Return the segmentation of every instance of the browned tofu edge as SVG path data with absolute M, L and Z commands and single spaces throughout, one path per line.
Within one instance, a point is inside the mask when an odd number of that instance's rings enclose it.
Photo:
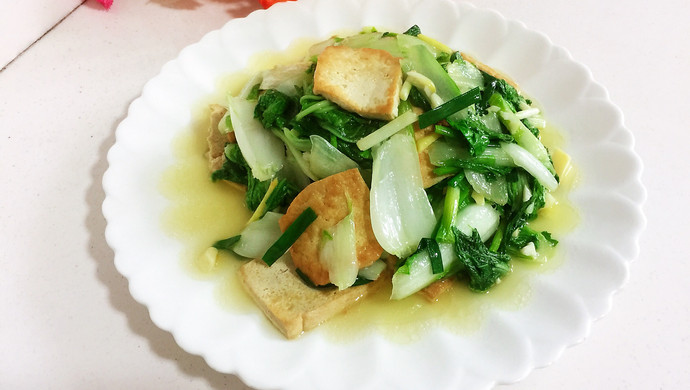
M 269 267 L 261 259 L 254 259 L 241 266 L 239 272 L 243 287 L 248 294 L 274 326 L 289 339 L 294 339 L 349 308 L 365 297 L 376 291 L 382 286 L 386 279 L 390 279 L 390 272 L 385 273 L 377 280 L 364 285 L 352 287 L 341 291 L 336 288 L 312 288 L 304 284 L 295 271 L 290 261 L 283 257 Z

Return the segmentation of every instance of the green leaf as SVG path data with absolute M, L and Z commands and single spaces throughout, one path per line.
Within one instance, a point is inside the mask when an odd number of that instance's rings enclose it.
M 414 25 L 411 27 L 402 34 L 413 36 L 417 37 L 420 33 L 421 35 L 421 30 L 419 26 L 418 25 Z
M 241 184 L 246 185 L 249 168 L 242 155 L 240 149 L 237 144 L 231 143 L 226 144 L 225 151 L 226 159 L 222 167 L 211 174 L 211 178 L 213 182 L 220 180 L 225 180 Z
M 260 120 L 265 129 L 276 128 L 284 128 L 297 113 L 297 101 L 294 99 L 274 89 L 270 89 L 263 92 L 260 96 L 254 112 L 254 117 Z
M 217 241 L 217 242 L 212 245 L 215 248 L 219 250 L 232 250 L 232 247 L 240 240 L 241 236 L 242 235 L 237 235 L 226 239 Z
M 498 253 L 490 251 L 482 241 L 479 234 L 474 228 L 471 236 L 466 235 L 457 229 L 453 229 L 456 238 L 455 245 L 456 252 L 458 257 L 465 267 L 465 271 L 469 277 L 469 286 L 472 290 L 481 292 L 487 290 L 491 287 L 496 284 L 499 279 L 510 271 L 510 256 L 504 253 Z

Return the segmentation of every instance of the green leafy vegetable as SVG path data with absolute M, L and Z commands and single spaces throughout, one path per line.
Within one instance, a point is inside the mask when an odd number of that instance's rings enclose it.
M 311 114 L 317 118 L 319 125 L 340 139 L 353 143 L 381 127 L 386 122 L 361 117 L 353 113 L 344 110 L 337 107 L 324 110 L 318 110 Z
M 242 235 L 237 235 L 226 239 L 220 240 L 213 244 L 212 247 L 213 247 L 219 250 L 232 250 L 232 247 L 240 240 L 241 236 Z
M 259 119 L 266 129 L 277 128 L 284 128 L 296 114 L 297 105 L 297 101 L 285 94 L 274 89 L 270 89 L 263 92 L 260 96 L 254 112 L 255 118 Z
M 417 87 L 412 86 L 409 93 L 407 101 L 411 103 L 412 105 L 420 108 L 427 112 L 432 109 L 430 103 L 424 94 L 416 88 Z
M 554 246 L 558 244 L 558 240 L 553 239 L 550 233 L 546 231 L 538 232 L 527 226 L 524 226 L 519 230 L 517 235 L 510 239 L 507 249 L 508 253 L 518 257 L 525 257 L 521 251 L 524 247 L 531 243 L 533 244 L 536 250 L 538 250 L 545 244 L 550 246 Z
M 260 181 L 252 176 L 250 169 L 243 157 L 240 149 L 237 144 L 229 143 L 225 149 L 226 160 L 221 169 L 214 171 L 211 175 L 212 181 L 223 180 L 230 181 L 247 186 L 247 190 L 245 194 L 245 202 L 248 208 L 253 211 L 258 207 L 266 193 L 270 184 L 270 180 L 264 181 Z M 284 178 L 279 180 L 278 184 L 267 200 L 267 210 L 272 210 L 279 207 L 286 207 L 298 193 L 298 187 Z
M 514 198 L 512 202 L 512 206 L 506 205 L 507 221 L 503 240 L 498 251 L 505 252 L 509 246 L 522 248 L 518 243 L 514 243 L 516 231 L 519 232 L 527 222 L 535 219 L 539 210 L 545 206 L 545 189 L 539 182 L 531 177 L 526 178 L 520 174 L 517 176 L 509 176 L 509 197 Z M 529 199 L 521 202 L 518 196 L 524 198 L 524 190 L 519 190 L 519 185 L 529 189 Z
M 298 193 L 299 191 L 297 187 L 286 179 L 284 178 L 279 180 L 277 185 L 268 197 L 266 204 L 266 210 L 268 211 L 283 207 L 287 207 L 292 201 Z
M 510 108 L 515 112 L 520 109 L 520 103 L 529 103 L 518 91 L 505 80 L 497 78 L 482 71 L 482 73 L 484 80 L 484 91 L 485 89 L 484 98 L 480 106 L 484 109 L 490 105 L 488 100 L 493 93 L 499 93 L 510 104 Z
M 472 290 L 481 292 L 487 290 L 499 281 L 499 279 L 510 271 L 510 256 L 504 253 L 503 254 L 489 251 L 482 241 L 479 234 L 474 228 L 471 235 L 466 235 L 457 229 L 453 229 L 456 239 L 455 244 L 456 254 L 464 266 L 465 271 L 469 277 L 469 286 Z
M 222 167 L 211 174 L 212 181 L 225 180 L 245 185 L 247 184 L 247 178 L 250 170 L 241 153 L 239 146 L 234 143 L 228 143 L 225 147 L 225 153 L 226 159 Z
M 402 34 L 404 34 L 412 36 L 416 36 L 415 37 L 421 34 L 421 30 L 419 26 L 418 25 L 414 25 L 411 27 Z

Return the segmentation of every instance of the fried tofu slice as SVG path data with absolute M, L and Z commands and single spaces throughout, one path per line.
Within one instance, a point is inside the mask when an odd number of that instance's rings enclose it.
M 314 288 L 307 286 L 297 274 L 288 256 L 284 256 L 269 267 L 259 258 L 246 263 L 240 268 L 239 272 L 244 288 L 270 321 L 289 339 L 294 339 L 304 332 L 311 330 L 335 315 L 344 311 L 362 299 L 378 290 L 390 277 L 390 272 L 381 275 L 377 280 L 364 285 L 356 286 L 341 290 L 336 287 L 320 288 Z
M 345 109 L 356 113 L 366 118 L 390 120 L 397 116 L 400 89 L 402 85 L 402 72 L 399 59 L 384 50 L 367 48 L 352 48 L 345 46 L 329 46 L 319 55 L 314 75 L 314 82 L 313 93 L 323 96 Z
M 222 134 L 217 127 L 227 111 L 225 107 L 213 103 L 210 107 L 211 113 L 210 113 L 207 139 L 208 149 L 207 155 L 209 162 L 209 168 L 211 172 L 221 169 L 225 161 L 225 152 L 224 152 L 226 143 L 235 143 L 235 136 L 233 132 Z
M 360 269 L 370 265 L 380 257 L 383 250 L 375 238 L 371 225 L 369 199 L 369 190 L 357 168 L 353 168 L 312 183 L 297 195 L 288 208 L 287 213 L 278 221 L 282 232 L 308 207 L 312 207 L 318 217 L 305 231 L 289 249 L 295 266 L 301 270 L 315 285 L 324 285 L 330 282 L 328 271 L 319 260 L 320 247 L 323 231 L 334 226 L 349 214 L 348 202 L 351 205 L 355 227 L 357 260 Z
M 453 279 L 449 278 L 443 278 L 431 284 L 418 292 L 428 300 L 428 301 L 433 302 L 437 301 L 439 297 L 450 289 L 453 285 Z

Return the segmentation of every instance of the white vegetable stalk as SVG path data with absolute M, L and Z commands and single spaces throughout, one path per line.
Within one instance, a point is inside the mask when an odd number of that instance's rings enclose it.
M 387 265 L 383 260 L 379 259 L 370 265 L 366 267 L 359 270 L 358 276 L 370 280 L 377 280 L 381 273 L 386 269 Z
M 529 118 L 533 116 L 538 115 L 541 111 L 537 108 L 529 108 L 524 110 L 516 112 L 515 114 L 517 118 L 523 120 L 521 119 Z
M 473 204 L 465 207 L 458 213 L 455 224 L 456 228 L 466 235 L 471 236 L 473 228 L 477 230 L 482 241 L 487 241 L 496 231 L 499 225 L 500 219 L 500 213 L 491 206 L 487 204 L 481 205 L 477 204 Z
M 256 103 L 240 97 L 228 97 L 228 109 L 238 145 L 255 178 L 261 181 L 270 180 L 282 168 L 285 157 L 285 147 L 282 141 L 269 131 L 264 128 L 260 121 L 254 118 L 254 111 Z
M 516 144 L 502 142 L 501 145 L 502 149 L 512 157 L 515 164 L 523 168 L 535 178 L 543 186 L 550 191 L 554 191 L 558 187 L 558 183 L 555 178 L 539 159 L 522 147 Z
M 397 300 L 405 298 L 417 292 L 444 276 L 446 273 L 438 274 L 434 274 L 432 270 L 431 261 L 427 251 L 422 251 L 414 255 L 413 261 L 410 264 L 409 273 L 404 273 L 396 272 L 392 279 L 392 287 L 391 300 Z M 457 256 L 453 244 L 443 243 L 439 243 L 439 248 L 441 255 L 444 270 L 451 269 Z
M 320 179 L 354 168 L 358 168 L 358 164 L 341 152 L 324 138 L 317 135 L 310 135 L 311 145 L 311 151 L 309 159 L 310 171 Z
M 505 205 L 508 201 L 508 186 L 505 177 L 500 176 L 491 181 L 487 180 L 484 174 L 467 169 L 464 170 L 465 176 L 475 192 L 476 192 L 485 198 L 499 205 Z
M 346 217 L 336 224 L 333 228 L 328 231 L 329 235 L 325 240 L 319 254 L 319 260 L 328 271 L 330 282 L 337 286 L 341 290 L 345 289 L 353 285 L 356 281 L 359 269 L 356 252 L 355 222 L 351 211 Z
M 282 233 L 280 229 L 278 221 L 283 215 L 283 214 L 268 211 L 261 219 L 251 223 L 242 231 L 240 240 L 233 246 L 233 251 L 241 256 L 249 258 L 260 258 L 279 237 Z
M 261 90 L 275 89 L 289 96 L 298 97 L 299 95 L 295 86 L 300 86 L 307 80 L 307 71 L 312 63 L 307 61 L 294 64 L 277 66 L 270 70 L 264 71 L 260 87 Z
M 424 75 L 418 72 L 414 71 L 410 71 L 405 75 L 407 76 L 406 81 L 409 81 L 410 83 L 421 91 L 424 91 L 428 96 L 436 92 L 436 87 L 433 81 Z
M 397 117 L 380 128 L 359 140 L 356 144 L 360 150 L 365 150 L 369 149 L 397 133 L 401 130 L 417 121 L 418 115 L 411 110 L 410 110 Z
M 374 149 L 372 180 L 370 198 L 370 211 L 373 230 L 377 240 L 387 252 L 402 258 L 407 257 L 415 251 L 421 239 L 425 237 L 430 237 L 436 223 L 433 211 L 423 187 L 418 157 L 413 136 L 406 134 L 396 134 Z
M 411 91 L 412 85 L 410 82 L 406 80 L 402 85 L 399 95 L 400 99 L 405 101 L 409 99 L 409 94 Z
M 251 92 L 255 85 L 262 83 L 263 77 L 263 72 L 259 72 L 254 74 L 250 80 L 246 83 L 238 95 L 238 98 L 246 99 Z
M 457 61 L 447 65 L 446 70 L 449 75 L 459 88 L 462 94 L 476 87 L 483 89 L 484 85 L 484 81 L 482 73 L 473 65 L 467 61 Z

